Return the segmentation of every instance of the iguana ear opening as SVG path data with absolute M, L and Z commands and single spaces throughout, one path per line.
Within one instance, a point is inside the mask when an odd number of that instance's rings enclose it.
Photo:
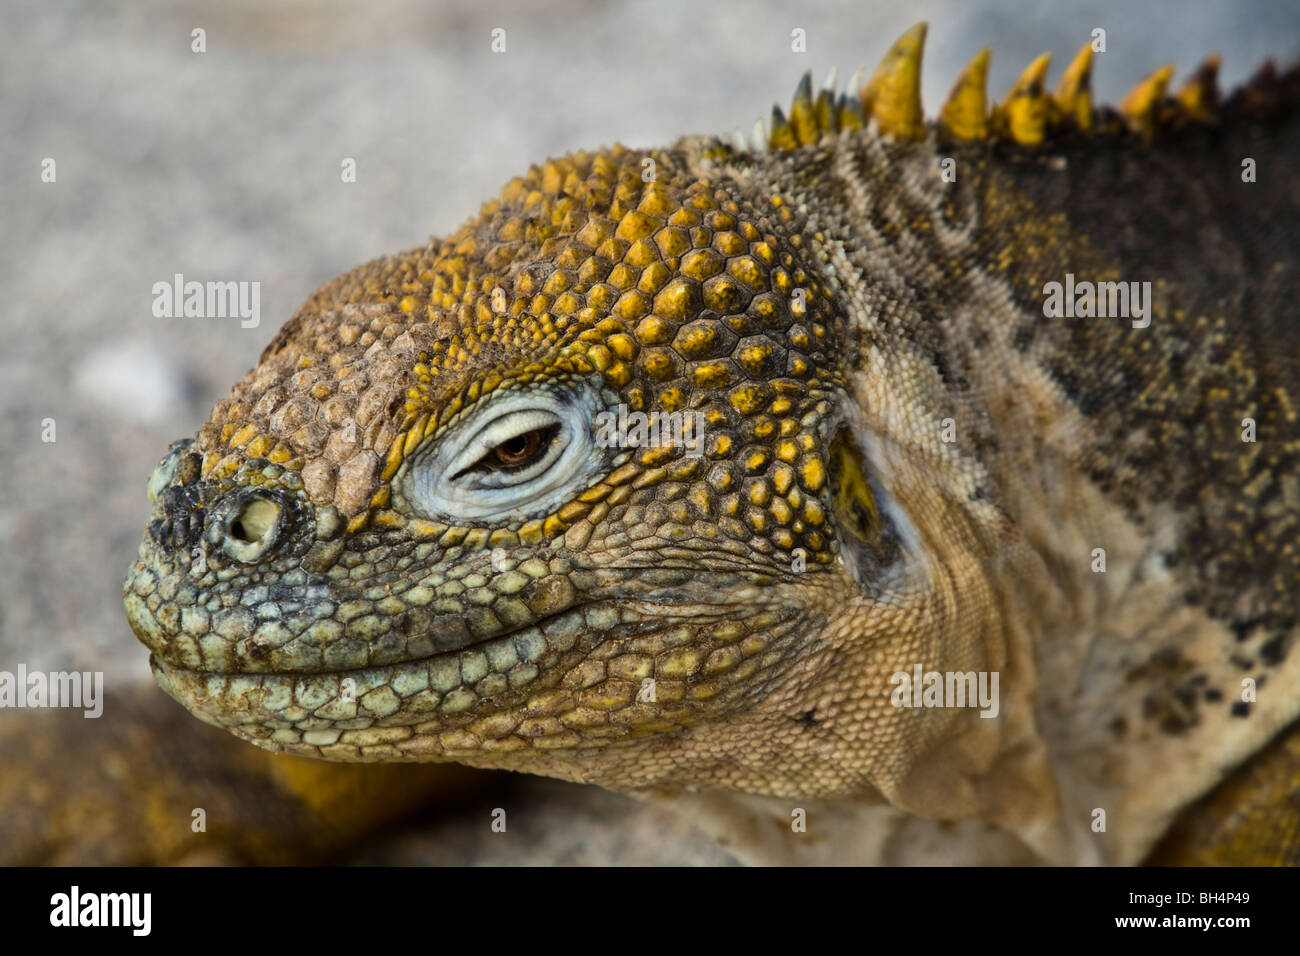
M 886 492 L 873 483 L 864 453 L 848 425 L 844 423 L 834 432 L 827 455 L 831 513 L 842 560 L 847 570 L 867 592 L 876 592 L 902 558 L 902 548 L 891 514 L 894 509 Z

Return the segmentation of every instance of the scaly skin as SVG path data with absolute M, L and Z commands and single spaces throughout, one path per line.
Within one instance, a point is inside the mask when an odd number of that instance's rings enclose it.
M 1262 77 L 1218 109 L 1209 66 L 1173 99 L 1158 72 L 1116 112 L 1090 110 L 1085 54 L 1050 99 L 1037 61 L 992 114 L 983 107 L 984 54 L 963 76 L 937 124 L 923 125 L 916 90 L 923 30 L 910 31 L 852 103 L 801 91 L 759 150 L 691 137 L 660 150 L 583 152 L 530 169 L 453 236 L 361 266 L 320 288 L 290 320 L 193 440 L 176 443 L 151 482 L 155 514 L 124 588 L 127 614 L 163 688 L 198 716 L 264 748 L 347 762 L 452 761 L 555 775 L 672 803 L 760 860 L 920 860 L 930 821 L 955 821 L 950 859 L 1137 863 L 1183 809 L 1276 735 L 1300 711 L 1300 656 L 1288 653 L 1294 634 L 1300 512 L 1297 331 L 1296 75 Z M 1119 319 L 1045 319 L 1042 286 L 1069 273 L 1094 281 L 1151 281 L 1150 327 Z M 595 440 L 598 412 L 618 408 L 703 413 L 703 455 L 675 446 L 602 448 Z M 1000 710 L 893 707 L 891 674 L 925 670 L 999 673 Z M 788 833 L 793 806 L 809 810 L 810 834 Z M 1256 701 L 1241 702 L 1242 676 L 1258 682 Z M 1257 161 L 1257 182 L 1242 182 L 1242 157 Z M 1257 422 L 1258 442 L 1240 440 L 1244 417 Z

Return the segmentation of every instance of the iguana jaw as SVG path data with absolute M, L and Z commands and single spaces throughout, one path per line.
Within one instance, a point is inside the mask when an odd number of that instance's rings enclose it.
M 661 675 L 647 695 L 639 676 L 657 665 L 659 674 L 671 674 L 673 668 L 698 669 L 700 660 L 737 661 L 736 670 L 771 679 L 808 639 L 791 612 L 722 616 L 715 605 L 700 605 L 694 619 L 681 607 L 673 618 L 661 612 L 641 618 L 598 603 L 556 614 L 538 626 L 422 660 L 342 672 L 224 674 L 189 670 L 151 655 L 151 667 L 160 686 L 195 715 L 261 747 L 329 759 L 356 761 L 458 761 L 480 766 L 533 770 L 571 779 L 593 779 L 573 752 L 645 746 L 701 723 L 726 723 L 730 715 L 746 724 L 746 683 L 730 684 L 721 673 L 689 685 Z M 595 781 L 626 789 L 690 780 L 690 749 L 670 767 L 648 765 L 631 780 L 614 770 Z

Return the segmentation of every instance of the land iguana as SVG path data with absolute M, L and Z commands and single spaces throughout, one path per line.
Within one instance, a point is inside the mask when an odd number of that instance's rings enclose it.
M 1088 44 L 1049 93 L 1046 55 L 1034 61 L 998 105 L 986 103 L 987 50 L 974 57 L 933 121 L 918 97 L 924 24 L 905 33 L 867 81 L 814 92 L 810 79 L 749 138 L 686 137 L 663 149 L 580 152 L 531 167 L 452 236 L 360 266 L 317 289 L 193 438 L 174 443 L 150 481 L 153 516 L 124 587 L 125 612 L 162 688 L 197 716 L 265 749 L 344 762 L 457 762 L 588 782 L 672 806 L 748 859 L 764 861 L 1140 863 L 1176 823 L 1173 862 L 1298 860 L 1300 656 L 1293 651 L 1300 566 L 1300 315 L 1299 73 L 1266 67 L 1228 99 L 1218 95 L 1213 57 L 1174 92 L 1171 66 L 1153 72 L 1114 110 L 1092 104 Z

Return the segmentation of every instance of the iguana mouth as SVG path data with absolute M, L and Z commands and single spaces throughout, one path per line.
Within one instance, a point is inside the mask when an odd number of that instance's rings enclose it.
M 159 687 L 194 715 L 264 749 L 339 760 L 425 760 L 482 758 L 485 749 L 514 748 L 530 735 L 525 725 L 536 723 L 539 752 L 558 745 L 548 710 L 560 704 L 572 709 L 575 697 L 594 703 L 604 694 L 580 676 L 595 647 L 608 642 L 633 652 L 637 641 L 660 642 L 690 652 L 682 641 L 698 637 L 676 621 L 591 619 L 603 611 L 591 605 L 554 614 L 544 621 L 459 650 L 377 666 L 326 672 L 258 672 L 226 673 L 191 669 L 150 654 L 150 668 Z M 678 709 L 674 722 L 688 721 L 687 711 Z M 634 673 L 621 675 L 635 690 Z M 661 719 L 660 730 L 673 726 Z
M 363 663 L 353 663 L 361 654 L 360 647 L 347 654 L 335 654 L 328 640 L 311 658 L 258 644 L 256 634 L 237 641 L 215 653 L 193 652 L 192 642 L 181 648 L 176 639 L 179 635 L 165 633 L 153 613 L 128 603 L 130 623 L 138 638 L 151 649 L 151 661 L 169 670 L 226 677 L 249 676 L 276 676 L 351 675 L 391 666 L 416 665 L 474 652 L 490 652 L 503 663 L 509 660 L 511 647 L 518 661 L 534 661 L 548 642 L 572 645 L 572 637 L 581 631 L 600 635 L 626 618 L 609 602 L 574 604 L 516 627 L 504 626 L 493 632 L 473 634 L 463 629 L 445 639 L 429 632 L 404 641 L 404 649 L 428 648 L 427 653 L 402 653 L 383 637 L 371 641 L 366 648 L 368 659 Z M 444 615 L 433 620 L 444 622 L 452 616 Z
M 123 586 L 127 618 L 137 638 L 168 666 L 200 673 L 237 674 L 278 673 L 337 673 L 419 661 L 507 640 L 528 645 L 572 624 L 600 631 L 620 621 L 620 613 L 613 601 L 585 601 L 568 576 L 553 573 L 542 561 L 527 565 L 527 573 L 494 572 L 480 560 L 435 570 L 422 579 L 360 589 L 345 576 L 310 576 L 284 562 L 294 583 L 262 583 L 256 579 L 238 588 L 229 588 L 214 572 L 197 581 L 185 573 L 183 563 L 145 540 L 139 560 Z M 206 592 L 199 606 L 185 606 L 188 595 Z
M 374 726 L 402 726 L 439 720 L 468 711 L 485 698 L 501 699 L 529 689 L 542 673 L 553 668 L 580 645 L 587 646 L 607 636 L 587 623 L 591 608 L 572 608 L 534 624 L 452 651 L 374 666 L 330 671 L 223 672 L 190 668 L 152 652 L 149 666 L 160 688 L 210 723 L 237 731 L 255 742 L 266 740 L 281 745 L 291 742 L 288 731 L 357 730 Z M 314 739 L 323 740 L 326 734 L 316 734 Z

